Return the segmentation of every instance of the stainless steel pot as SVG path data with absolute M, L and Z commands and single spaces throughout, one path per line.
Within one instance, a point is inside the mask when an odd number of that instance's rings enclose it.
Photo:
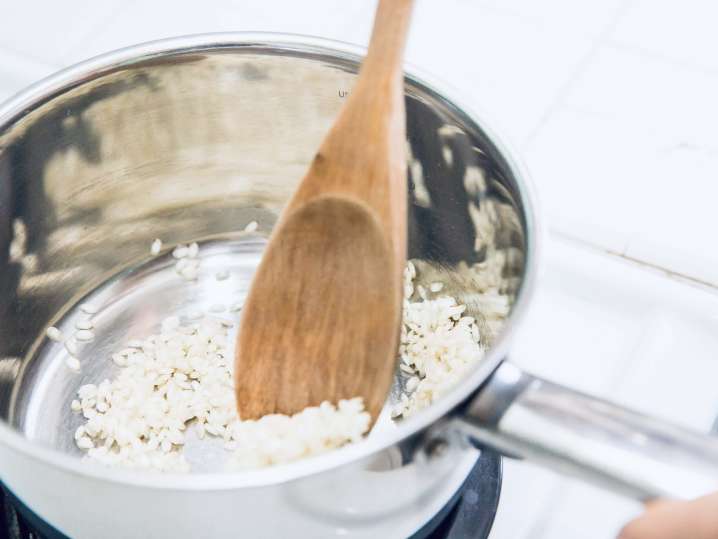
M 514 456 L 527 457 L 643 499 L 664 495 L 692 496 L 718 487 L 718 444 L 711 438 L 664 424 L 523 373 L 503 358 L 533 294 L 540 240 L 533 196 L 522 168 L 498 138 L 455 92 L 409 68 L 406 89 L 411 178 L 410 257 L 428 262 L 470 307 L 478 283 L 457 270 L 462 263 L 479 264 L 491 255 L 505 261 L 499 278 L 503 290 L 515 297 L 510 318 L 498 335 L 485 327 L 481 337 L 493 343 L 485 359 L 452 392 L 425 411 L 397 424 L 385 420 L 365 441 L 321 457 L 271 469 L 241 473 L 150 474 L 103 468 L 81 460 L 73 444 L 67 403 L 82 379 L 103 372 L 105 361 L 98 359 L 76 376 L 57 366 L 43 338 L 44 327 L 67 319 L 82 297 L 131 297 L 144 270 L 132 269 L 147 259 L 148 244 L 157 236 L 169 243 L 200 239 L 210 246 L 235 232 L 239 224 L 255 218 L 267 233 L 353 83 L 361 49 L 306 37 L 263 34 L 217 34 L 174 39 L 137 46 L 93 59 L 40 82 L 0 107 L 0 412 L 0 473 L 3 481 L 37 513 L 71 537 L 168 537 L 221 537 L 243 532 L 253 537 L 406 537 L 426 523 L 460 485 L 478 456 L 472 442 L 488 443 Z M 171 289 L 142 295 L 144 309 L 131 311 L 116 327 L 150 327 L 158 315 L 179 301 Z M 105 354 L 121 335 L 116 331 L 92 351 L 95 358 Z

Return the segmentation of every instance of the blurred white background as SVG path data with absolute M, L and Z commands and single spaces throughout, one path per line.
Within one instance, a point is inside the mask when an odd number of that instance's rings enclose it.
M 408 54 L 409 60 L 460 88 L 501 127 L 528 162 L 554 230 L 713 283 L 718 283 L 718 252 L 710 247 L 718 216 L 713 207 L 718 161 L 716 130 L 718 123 L 718 35 L 713 26 L 718 17 L 718 5 L 713 0 L 418 0 Z M 0 98 L 5 98 L 36 79 L 75 62 L 117 47 L 169 36 L 210 31 L 259 30 L 313 34 L 363 44 L 367 43 L 375 3 L 369 0 L 215 0 L 208 2 L 173 0 L 75 0 L 67 2 L 28 0 L 13 3 L 0 18 Z
M 515 356 L 521 361 L 539 351 L 554 354 L 538 371 L 549 376 L 695 426 L 706 430 L 718 405 L 718 369 L 713 358 L 714 289 L 718 282 L 718 256 L 714 236 L 718 226 L 718 74 L 718 4 L 713 0 L 418 0 L 408 53 L 408 61 L 448 81 L 471 99 L 478 110 L 485 111 L 528 164 L 541 198 L 551 231 L 547 282 L 539 297 L 527 335 Z M 368 39 L 375 2 L 366 0 L 214 0 L 210 2 L 174 0 L 24 0 L 5 4 L 0 19 L 0 101 L 40 78 L 92 55 L 139 42 L 188 33 L 241 30 L 304 33 L 364 44 Z M 521 463 L 507 463 L 504 491 L 493 539 L 609 538 L 640 506 Z M 690 357 L 710 384 L 700 382 L 697 390 L 686 377 L 685 395 L 666 405 L 664 396 L 686 369 L 675 369 L 675 355 L 686 349 L 686 340 L 691 338 Z M 551 324 L 579 324 L 570 332 L 576 342 L 557 346 L 546 334 L 545 320 L 558 311 L 565 313 Z M 589 286 L 579 280 L 598 275 L 610 290 L 599 287 L 579 299 L 569 291 Z M 670 278 L 637 267 L 635 260 L 670 273 Z M 696 331 L 695 318 L 703 317 L 705 332 Z M 585 356 L 577 369 L 575 355 Z

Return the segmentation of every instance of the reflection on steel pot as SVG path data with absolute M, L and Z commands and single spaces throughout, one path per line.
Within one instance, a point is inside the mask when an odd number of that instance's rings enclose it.
M 499 334 L 481 334 L 493 344 L 483 361 L 447 396 L 404 422 L 382 421 L 365 441 L 322 456 L 280 467 L 242 473 L 219 473 L 206 454 L 207 468 L 188 475 L 139 473 L 82 462 L 72 440 L 73 420 L 67 404 L 83 377 L 105 376 L 108 362 L 88 360 L 80 376 L 58 366 L 44 350 L 43 329 L 68 317 L 81 299 L 91 297 L 115 307 L 115 321 L 107 338 L 88 344 L 92 357 L 102 357 L 131 330 L 151 328 L 167 310 L 191 304 L 202 291 L 168 288 L 157 278 L 162 267 L 136 265 L 147 260 L 149 244 L 158 236 L 169 244 L 200 240 L 212 256 L 234 261 L 249 279 L 261 253 L 262 242 L 231 243 L 238 224 L 256 220 L 266 234 L 302 175 L 353 83 L 361 51 L 348 46 L 305 37 L 262 34 L 215 34 L 154 42 L 98 57 L 43 81 L 0 107 L 0 413 L 0 474 L 3 482 L 42 517 L 72 537 L 128 537 L 138 530 L 148 537 L 218 537 L 235 535 L 238 524 L 253 537 L 290 536 L 406 537 L 419 528 L 453 495 L 478 457 L 470 439 L 493 445 L 512 455 L 525 456 L 641 498 L 694 495 L 717 486 L 718 444 L 706 437 L 663 424 L 528 375 L 502 360 L 533 291 L 539 247 L 534 203 L 522 169 L 480 118 L 469 111 L 455 93 L 409 69 L 406 81 L 407 126 L 410 176 L 409 255 L 429 263 L 471 309 L 476 283 L 456 269 L 499 253 L 505 262 L 500 278 L 503 290 L 514 298 L 511 316 Z M 149 287 L 141 296 L 142 310 L 126 308 L 143 285 Z

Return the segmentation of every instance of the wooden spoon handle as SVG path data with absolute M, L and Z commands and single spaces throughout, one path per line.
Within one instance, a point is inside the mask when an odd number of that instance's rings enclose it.
M 245 303 L 237 350 L 235 386 L 240 416 L 252 419 L 271 412 L 294 413 L 310 405 L 361 395 L 373 419 L 377 418 L 393 380 L 402 308 L 402 276 L 406 259 L 407 198 L 405 117 L 402 61 L 413 0 L 379 0 L 370 46 L 354 88 L 317 153 L 307 173 L 275 227 Z
M 287 207 L 290 211 L 321 194 L 331 194 L 353 197 L 364 202 L 378 213 L 379 220 L 395 235 L 395 247 L 401 254 L 400 259 L 405 258 L 406 182 L 406 149 L 404 91 L 402 61 L 414 0 L 379 0 L 373 30 L 367 55 L 362 63 L 357 80 L 341 112 L 321 146 L 307 175 Z M 403 222 L 397 224 L 395 218 Z
M 360 72 L 360 81 L 364 79 L 372 79 L 375 85 L 377 80 L 384 80 L 388 82 L 401 83 L 403 79 L 403 72 L 401 68 L 409 27 L 414 0 L 379 0 L 368 51 Z

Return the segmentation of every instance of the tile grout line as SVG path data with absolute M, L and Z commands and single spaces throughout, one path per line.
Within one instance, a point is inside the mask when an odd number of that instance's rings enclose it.
M 634 257 L 626 254 L 628 246 L 621 252 L 588 240 L 583 239 L 562 231 L 554 229 L 550 229 L 550 234 L 563 241 L 578 245 L 586 249 L 599 252 L 612 258 L 617 258 L 624 262 L 648 271 L 661 274 L 665 277 L 679 283 L 697 288 L 712 294 L 718 294 L 718 284 L 675 271 L 655 263 Z
M 573 87 L 580 77 L 587 69 L 595 58 L 600 50 L 609 40 L 610 35 L 612 34 L 618 23 L 630 6 L 632 0 L 623 0 L 616 9 L 613 15 L 593 41 L 592 45 L 586 53 L 580 60 L 571 74 L 564 84 L 560 87 L 551 103 L 546 108 L 537 123 L 524 140 L 520 148 L 524 152 L 528 149 L 539 133 L 556 111 L 565 101 Z
M 671 56 L 658 51 L 610 38 L 603 45 L 609 48 L 613 49 L 617 51 L 635 55 L 643 58 L 670 64 L 673 66 L 713 76 L 718 75 L 718 67 L 713 67 L 696 62 Z

